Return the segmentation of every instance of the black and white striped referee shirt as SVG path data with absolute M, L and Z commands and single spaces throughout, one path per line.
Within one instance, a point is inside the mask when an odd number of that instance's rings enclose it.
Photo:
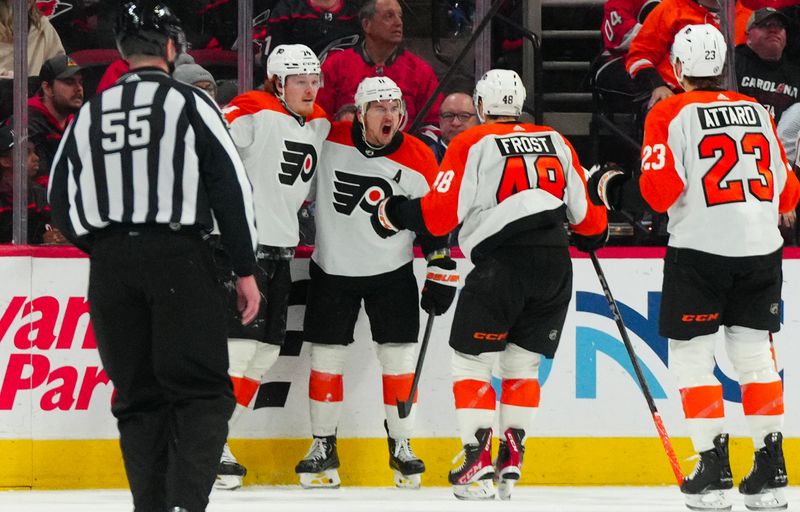
M 66 132 L 55 156 L 50 175 L 49 196 L 54 223 L 74 244 L 89 249 L 94 234 L 113 225 L 168 225 L 212 230 L 215 217 L 238 276 L 251 274 L 256 240 L 252 191 L 242 163 L 218 109 L 209 97 L 199 89 L 176 81 L 159 68 L 140 68 L 122 77 L 116 85 L 93 98 L 83 106 Z

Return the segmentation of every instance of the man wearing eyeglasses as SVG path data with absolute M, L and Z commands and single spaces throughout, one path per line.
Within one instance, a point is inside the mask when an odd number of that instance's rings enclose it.
M 479 124 L 471 95 L 464 92 L 456 92 L 447 96 L 442 103 L 440 110 L 439 119 L 440 134 L 436 135 L 432 133 L 423 133 L 424 139 L 435 155 L 437 162 L 441 162 L 448 145 L 453 138 L 464 131 Z

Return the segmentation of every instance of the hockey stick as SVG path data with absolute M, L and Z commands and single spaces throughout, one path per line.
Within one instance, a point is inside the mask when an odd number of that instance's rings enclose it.
M 595 252 L 591 250 L 589 254 L 609 306 L 622 338 L 629 357 L 632 363 L 636 376 L 646 400 L 660 438 L 676 479 L 679 486 L 683 483 L 684 477 L 671 442 L 641 369 L 638 363 L 636 355 L 617 304 L 612 295 L 603 271 Z
M 428 344 L 432 329 L 433 323 L 435 317 L 433 313 L 429 313 L 427 322 L 419 354 L 411 389 L 407 400 L 403 401 L 397 399 L 397 406 L 399 417 L 404 418 L 408 417 L 412 408 L 417 390 L 423 364 Z

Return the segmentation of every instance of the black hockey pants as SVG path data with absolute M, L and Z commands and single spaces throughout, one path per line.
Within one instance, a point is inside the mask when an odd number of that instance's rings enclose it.
M 194 512 L 205 511 L 228 430 L 227 423 L 235 405 L 228 369 L 225 310 L 214 277 L 209 248 L 195 232 L 159 230 L 117 230 L 112 233 L 99 235 L 92 251 L 89 290 L 90 311 L 99 351 L 105 369 L 116 389 L 111 413 L 117 418 L 122 452 L 136 512 L 161 512 L 177 505 Z

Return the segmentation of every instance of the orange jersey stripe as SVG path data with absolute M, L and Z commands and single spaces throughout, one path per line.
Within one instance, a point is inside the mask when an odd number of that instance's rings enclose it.
M 700 386 L 680 389 L 684 412 L 687 419 L 704 418 L 724 418 L 723 390 L 721 385 L 714 385 L 712 386 Z
M 742 403 L 744 412 L 746 416 L 757 415 L 763 415 L 767 416 L 780 415 L 784 414 L 783 391 L 782 381 L 776 381 L 768 383 L 752 383 L 741 385 L 742 395 Z
M 496 405 L 496 397 L 494 389 L 489 382 L 476 380 L 461 380 L 454 383 L 453 387 L 456 409 L 479 409 L 494 410 Z
M 383 399 L 385 405 L 393 406 L 396 405 L 398 400 L 404 401 L 408 399 L 414 377 L 413 373 L 398 375 L 382 375 L 383 389 Z M 416 404 L 418 396 L 418 391 L 416 391 L 413 401 Z
M 796 207 L 800 198 L 800 182 L 797 177 L 795 172 L 792 170 L 787 172 L 787 178 L 784 187 L 779 196 L 779 213 L 787 213 L 793 211 Z
M 538 407 L 540 400 L 540 382 L 536 379 L 503 379 L 502 386 L 501 403 L 503 404 L 524 407 Z
M 236 377 L 230 377 L 233 385 L 233 392 L 236 399 L 237 403 L 245 407 L 247 407 L 259 389 L 260 383 L 257 381 L 251 379 Z
M 330 374 L 317 371 L 312 369 L 309 381 L 309 399 L 321 402 L 339 402 L 343 401 L 343 378 L 341 374 Z
M 250 91 L 234 98 L 223 110 L 227 122 L 231 123 L 241 116 L 253 114 L 263 110 L 269 110 L 283 114 L 290 115 L 281 102 L 276 96 L 270 93 L 262 91 Z M 321 118 L 326 118 L 326 114 L 320 106 L 315 104 L 311 115 L 306 117 L 306 121 Z

